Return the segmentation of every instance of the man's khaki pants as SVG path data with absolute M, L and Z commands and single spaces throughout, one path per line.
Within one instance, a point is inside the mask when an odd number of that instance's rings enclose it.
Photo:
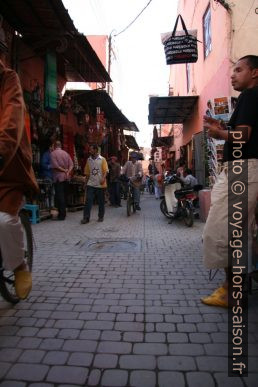
M 229 164 L 225 163 L 222 171 L 219 176 L 217 181 L 212 189 L 211 196 L 211 206 L 205 226 L 203 234 L 203 254 L 204 264 L 208 269 L 221 268 L 228 268 L 228 186 L 232 184 L 232 182 L 228 180 L 228 168 L 230 168 Z M 248 185 L 248 213 L 243 214 L 242 225 L 248 223 L 248 271 L 251 272 L 253 270 L 252 265 L 252 227 L 254 219 L 254 214 L 258 193 L 258 159 L 248 159 L 248 182 L 243 182 Z M 234 175 L 234 180 L 243 181 L 241 179 L 241 175 Z M 233 174 L 231 171 L 230 176 Z M 239 200 L 241 202 L 241 196 Z
M 22 226 L 20 220 L 19 216 L 13 216 L 9 214 L 4 212 L 0 212 L 0 249 L 2 257 L 3 263 L 3 267 L 7 270 L 13 270 L 23 263 L 24 253 L 24 239 Z

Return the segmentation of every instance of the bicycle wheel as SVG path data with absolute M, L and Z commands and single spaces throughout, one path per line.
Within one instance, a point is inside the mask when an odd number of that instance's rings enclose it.
M 17 296 L 15 291 L 14 278 L 14 273 L 3 268 L 1 268 L 0 273 L 0 292 L 5 300 L 14 304 L 19 302 L 21 300 Z M 26 262 L 29 267 L 30 271 L 32 270 L 33 256 L 33 243 L 32 232 L 30 222 L 26 212 L 22 211 L 19 214 L 24 234 L 24 241 L 25 255 L 24 257 Z
M 130 193 L 128 193 L 127 204 L 126 208 L 127 210 L 127 216 L 130 216 L 131 214 L 131 197 Z
M 193 226 L 194 220 L 193 207 L 192 209 L 188 203 L 186 203 L 186 207 L 184 209 L 184 217 L 183 215 L 184 222 L 186 226 L 191 227 Z

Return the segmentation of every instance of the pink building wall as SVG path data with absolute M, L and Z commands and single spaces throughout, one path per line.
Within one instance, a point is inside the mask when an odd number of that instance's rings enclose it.
M 203 130 L 202 122 L 202 118 L 207 108 L 207 101 L 219 97 L 231 96 L 230 76 L 231 72 L 230 55 L 231 27 L 231 20 L 228 12 L 219 4 L 205 0 L 197 2 L 190 0 L 179 0 L 178 13 L 182 15 L 188 30 L 197 29 L 197 39 L 204 43 L 203 24 L 203 17 L 210 3 L 211 13 L 211 39 L 212 49 L 208 56 L 204 59 L 204 54 L 203 43 L 198 42 L 198 60 L 195 64 L 190 64 L 190 87 L 187 93 L 186 64 L 175 65 L 171 65 L 169 85 L 173 88 L 174 96 L 187 96 L 195 95 L 199 96 L 198 101 L 195 107 L 192 117 L 184 124 L 182 136 L 175 138 L 175 146 L 177 153 L 176 157 L 178 157 L 180 146 L 185 145 L 190 142 L 194 134 Z M 182 29 L 180 24 L 178 30 Z
M 104 67 L 108 70 L 108 36 L 106 35 L 87 35 L 86 37 L 89 42 L 96 53 L 98 57 L 102 63 Z M 102 86 L 95 82 L 89 82 L 89 86 L 93 89 L 98 89 L 96 88 L 100 87 Z
M 106 35 L 87 35 L 87 39 L 93 48 L 103 65 L 107 70 L 108 62 L 107 54 L 108 40 L 108 36 Z

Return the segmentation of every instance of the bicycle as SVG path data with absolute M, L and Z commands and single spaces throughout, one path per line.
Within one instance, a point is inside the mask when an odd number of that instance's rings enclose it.
M 129 179 L 128 184 L 127 200 L 127 204 L 126 208 L 127 212 L 127 216 L 130 216 L 132 212 L 132 210 L 134 214 L 136 211 L 136 203 L 134 201 L 134 191 L 132 182 Z
M 14 272 L 3 269 L 1 253 L 0 251 L 0 293 L 5 300 L 11 303 L 15 304 L 19 302 L 20 300 L 15 291 L 14 276 Z M 32 230 L 27 211 L 22 209 L 19 213 L 19 215 L 23 229 L 24 237 L 25 259 L 30 271 L 32 270 L 33 256 L 33 237 Z

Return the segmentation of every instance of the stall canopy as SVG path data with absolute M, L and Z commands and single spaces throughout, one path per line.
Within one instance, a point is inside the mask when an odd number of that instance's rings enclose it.
M 0 2 L 0 12 L 5 20 L 21 35 L 23 40 L 32 48 L 37 55 L 45 55 L 46 51 L 52 51 L 56 52 L 60 63 L 64 63 L 64 70 L 67 81 L 107 82 L 112 80 L 85 36 L 79 33 L 63 4 L 61 0 L 5 0 Z
M 154 147 L 160 147 L 164 146 L 167 147 L 171 147 L 173 145 L 174 141 L 174 136 L 160 136 L 162 137 L 153 138 L 152 145 Z
M 138 150 L 140 149 L 137 143 L 135 138 L 131 135 L 125 135 L 125 142 L 128 148 L 131 149 Z
M 76 102 L 85 108 L 88 106 L 96 107 L 100 107 L 101 110 L 104 111 L 106 118 L 112 123 L 118 125 L 125 130 L 139 132 L 139 130 L 135 123 L 128 120 L 128 119 L 121 111 L 116 105 L 106 91 L 102 90 L 75 90 L 71 91 L 66 91 L 67 96 L 71 95 L 76 98 Z
M 157 124 L 178 123 L 182 123 L 186 121 L 190 117 L 192 113 L 197 100 L 199 96 L 170 96 L 166 97 L 150 97 L 149 106 L 149 124 Z

